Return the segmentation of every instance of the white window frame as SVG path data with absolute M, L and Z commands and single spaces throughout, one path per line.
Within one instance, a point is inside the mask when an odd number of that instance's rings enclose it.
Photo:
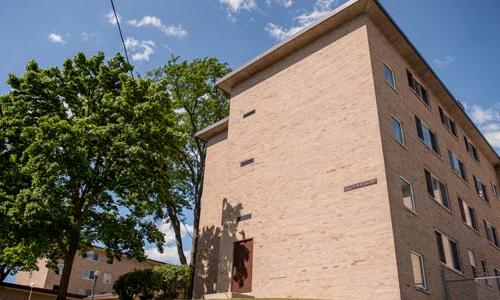
M 415 287 L 420 290 L 428 290 L 427 283 L 426 275 L 425 273 L 425 269 L 424 256 L 419 253 L 415 251 L 411 250 L 410 251 L 410 261 L 412 268 L 412 274 L 414 278 L 413 279 Z M 413 264 L 412 257 L 413 255 L 419 258 L 419 271 L 421 275 L 422 279 L 422 284 L 418 285 L 415 279 L 415 271 L 413 268 Z
M 428 148 L 439 156 L 441 151 L 437 134 L 432 130 L 431 129 L 423 119 L 416 115 L 414 116 L 419 119 L 421 127 L 420 129 L 422 132 L 422 137 L 418 136 L 418 127 L 417 130 L 417 136 Z M 432 139 L 432 135 L 434 135 L 435 140 L 436 144 L 436 149 L 433 148 Z M 426 134 L 425 130 L 427 133 L 429 139 L 430 140 L 426 141 Z
M 404 131 L 403 124 L 398 118 L 393 115 L 391 115 L 391 130 L 392 136 L 399 144 L 404 145 L 405 145 L 405 136 Z M 394 136 L 393 125 L 393 120 L 397 122 L 399 125 L 400 132 L 402 141 L 400 141 Z
M 410 189 L 412 206 L 411 208 L 406 206 L 404 203 L 404 198 L 402 199 L 403 201 L 403 206 L 408 210 L 414 213 L 416 213 L 416 206 L 414 192 L 413 187 L 411 182 L 405 178 L 401 176 L 400 177 L 400 184 L 402 184 L 401 180 L 402 181 L 403 181 L 409 185 Z M 401 187 L 401 193 L 402 191 L 402 185 Z M 403 197 L 403 194 L 402 195 Z
M 468 181 L 467 174 L 467 170 L 464 163 L 458 157 L 454 152 L 448 149 L 448 153 L 450 165 L 453 171 L 461 178 L 465 181 L 467 182 Z M 462 169 L 459 167 L 462 166 L 463 170 L 463 175 L 462 173 Z
M 384 71 L 383 69 L 384 75 L 384 79 L 387 84 L 393 89 L 396 90 L 396 81 L 394 71 L 387 63 L 383 63 L 384 67 Z M 390 71 L 393 83 L 389 82 L 386 76 L 385 68 L 386 70 L 386 68 Z
M 86 260 L 95 262 L 99 262 L 101 256 L 99 252 L 93 251 L 90 251 L 86 252 Z M 94 259 L 95 255 L 96 253 L 97 255 L 97 260 Z
M 112 282 L 112 274 L 108 273 L 104 273 L 103 276 L 103 283 L 107 284 L 111 284 Z
M 90 269 L 86 268 L 88 269 L 84 269 L 84 271 L 82 273 L 82 279 L 89 280 L 94 280 L 95 276 L 95 272 L 97 271 Z M 86 273 L 88 270 L 89 275 L 90 276 L 86 277 Z

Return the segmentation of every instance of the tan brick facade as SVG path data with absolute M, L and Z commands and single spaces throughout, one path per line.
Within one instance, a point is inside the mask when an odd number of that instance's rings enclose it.
M 92 251 L 99 253 L 99 260 L 95 261 L 89 260 L 77 254 L 74 261 L 68 291 L 69 293 L 82 294 L 93 289 L 94 280 L 83 278 L 83 274 L 86 269 L 94 271 L 99 271 L 99 276 L 96 283 L 96 294 L 109 293 L 113 292 L 113 284 L 118 278 L 122 274 L 138 269 L 143 269 L 152 268 L 157 265 L 161 265 L 162 263 L 150 260 L 140 262 L 123 257 L 119 262 L 116 258 L 112 264 L 107 263 L 104 251 L 100 248 L 96 248 Z M 38 264 L 39 270 L 31 272 L 18 272 L 15 283 L 28 286 L 32 283 L 36 283 L 36 287 L 52 290 L 56 284 L 58 287 L 60 280 L 60 276 L 53 270 L 46 268 L 44 260 L 39 260 Z M 111 277 L 111 283 L 104 282 L 104 274 L 109 274 Z
M 444 288 L 441 269 L 449 280 L 472 277 L 466 250 L 474 250 L 478 269 L 481 257 L 487 257 L 490 266 L 500 265 L 500 251 L 486 240 L 482 218 L 499 227 L 500 201 L 493 196 L 490 182 L 497 182 L 495 167 L 498 160 L 455 104 L 440 91 L 438 96 L 419 75 L 424 72 L 405 59 L 409 54 L 383 33 L 381 22 L 387 23 L 373 2 L 361 0 L 331 17 L 343 20 L 342 24 L 305 44 L 230 87 L 231 105 L 227 130 L 209 138 L 201 216 L 200 239 L 195 278 L 195 297 L 231 291 L 232 254 L 234 241 L 253 239 L 252 291 L 248 295 L 258 297 L 289 297 L 327 299 L 444 299 Z M 441 266 L 434 234 L 435 228 L 458 242 L 463 274 L 458 274 Z M 449 299 L 479 299 L 483 297 L 498 297 L 496 282 L 491 289 L 472 281 L 448 284 Z M 448 186 L 451 212 L 444 209 L 427 195 L 424 168 L 432 171 Z M 436 132 L 441 150 L 440 157 L 427 148 L 417 136 L 414 115 L 418 115 Z M 424 258 L 427 291 L 416 290 L 409 251 L 419 252 Z M 431 109 L 427 108 L 407 86 L 406 67 L 430 91 Z M 476 209 L 480 230 L 476 233 L 462 222 L 457 200 L 458 195 Z M 402 204 L 400 175 L 412 183 L 416 204 L 416 213 L 409 212 Z M 465 182 L 450 169 L 447 148 L 457 154 L 467 167 L 469 182 Z M 438 108 L 439 104 L 457 122 L 458 138 L 453 137 L 441 123 Z M 474 188 L 472 173 L 486 182 L 490 197 L 490 205 L 479 199 Z M 398 144 L 392 136 L 391 116 L 397 117 L 404 126 L 405 145 Z M 464 133 L 480 149 L 481 163 L 476 163 L 465 150 L 463 139 Z M 383 71 L 384 62 L 395 71 L 396 90 L 386 84 Z M 371 179 L 378 179 L 376 184 L 344 192 L 344 187 Z M 237 217 L 251 213 L 251 218 L 238 222 Z M 284 44 L 267 53 L 284 52 Z M 248 158 L 255 161 L 243 167 L 239 164 Z M 360 8 L 371 11 L 365 15 L 357 13 Z M 255 113 L 245 118 L 243 114 L 254 109 Z M 253 69 L 249 63 L 242 72 Z M 298 38 L 312 33 L 299 33 Z

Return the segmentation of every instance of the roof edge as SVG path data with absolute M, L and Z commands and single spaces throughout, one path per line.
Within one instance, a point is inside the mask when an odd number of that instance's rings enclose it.
M 231 93 L 232 87 L 242 81 L 236 82 L 235 84 L 231 84 L 229 81 L 236 76 L 240 74 L 249 67 L 260 61 L 261 61 L 268 57 L 272 53 L 279 49 L 283 48 L 293 42 L 299 37 L 303 36 L 303 34 L 307 32 L 316 27 L 320 24 L 325 22 L 334 16 L 345 10 L 350 7 L 356 4 L 366 3 L 366 0 L 349 0 L 332 11 L 325 16 L 305 27 L 301 30 L 271 47 L 266 50 L 252 59 L 243 64 L 239 67 L 231 72 L 227 74 L 216 82 L 216 86 L 225 92 L 229 94 Z
M 220 120 L 215 123 L 212 124 L 199 131 L 195 134 L 195 138 L 197 138 L 201 140 L 206 142 L 212 137 L 219 133 L 224 131 L 228 129 L 229 116 L 225 118 Z

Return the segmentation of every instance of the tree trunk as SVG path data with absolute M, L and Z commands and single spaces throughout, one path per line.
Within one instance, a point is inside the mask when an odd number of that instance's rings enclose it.
M 167 204 L 167 211 L 170 221 L 171 226 L 174 232 L 175 237 L 176 241 L 176 245 L 178 253 L 180 263 L 183 265 L 187 265 L 187 261 L 183 248 L 181 230 L 180 225 L 180 221 L 176 213 L 176 209 Z
M 186 294 L 186 298 L 191 299 L 193 298 L 194 279 L 195 275 L 196 257 L 198 244 L 199 232 L 199 225 L 201 206 L 201 200 L 203 189 L 204 170 L 205 160 L 205 155 L 203 155 L 200 169 L 200 179 L 197 191 L 196 190 L 195 201 L 193 216 L 193 223 L 192 244 L 190 266 L 191 270 L 191 274 L 190 283 Z
M 75 256 L 77 251 L 77 247 L 75 246 L 70 246 L 70 248 L 64 259 L 64 264 L 60 282 L 58 294 L 56 300 L 66 300 L 67 292 L 69 285 L 71 273 Z

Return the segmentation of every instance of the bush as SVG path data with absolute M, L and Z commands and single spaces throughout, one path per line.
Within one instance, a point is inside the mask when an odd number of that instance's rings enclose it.
M 179 266 L 171 265 L 156 266 L 152 269 L 137 270 L 121 275 L 114 284 L 113 288 L 118 295 L 120 300 L 133 300 L 136 296 L 143 300 L 147 300 L 155 298 L 160 299 L 174 299 L 178 297 L 180 293 L 184 291 L 189 283 L 190 275 L 190 270 L 189 266 L 183 265 Z

